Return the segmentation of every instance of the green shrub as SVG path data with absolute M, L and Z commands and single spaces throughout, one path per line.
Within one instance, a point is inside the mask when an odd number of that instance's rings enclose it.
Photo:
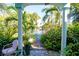
M 42 26 L 43 31 L 44 29 L 46 33 L 48 31 L 52 28 L 52 23 L 50 22 L 46 23 Z
M 58 51 L 61 49 L 61 27 L 60 27 L 54 26 L 56 27 L 52 27 L 54 28 L 52 29 L 46 33 L 41 36 L 41 41 L 43 45 L 46 49 L 50 49 Z M 79 42 L 79 23 L 74 23 L 76 24 L 69 25 L 67 32 L 67 46 L 71 44 L 70 43 L 74 45 L 75 44 Z
M 4 23 L 0 28 L 0 45 L 1 49 L 4 45 L 8 44 L 13 41 L 15 37 L 12 36 L 16 33 L 17 33 L 17 26 L 13 25 L 9 25 L 6 27 Z
M 73 34 L 76 34 L 72 31 L 74 30 L 73 26 L 69 26 L 68 28 L 67 35 L 67 43 L 69 46 L 69 43 L 74 43 L 72 44 L 76 43 L 76 40 Z
M 1 49 L 4 45 L 8 44 L 9 40 L 7 39 L 2 35 L 0 35 L 0 45 Z
M 68 39 L 67 44 L 68 42 L 67 48 L 65 50 L 65 55 L 70 56 L 79 56 L 79 23 L 75 23 L 71 26 L 70 27 L 68 30 L 69 32 Z
M 79 56 L 79 43 L 74 43 L 76 44 L 70 43 L 65 50 L 66 51 L 64 51 L 66 56 Z
M 47 37 L 44 33 L 41 37 L 41 42 L 44 43 L 47 38 Z
M 42 42 L 44 47 L 49 50 L 54 50 L 59 51 L 61 47 L 60 48 L 61 42 L 60 44 L 61 40 L 60 41 L 61 37 L 61 31 L 60 27 L 55 27 L 49 31 L 45 34 L 44 33 L 41 37 L 41 42 Z

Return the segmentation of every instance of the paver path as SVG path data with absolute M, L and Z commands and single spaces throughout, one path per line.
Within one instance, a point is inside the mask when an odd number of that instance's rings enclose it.
M 47 56 L 48 55 L 47 51 L 43 48 L 40 42 L 40 37 L 42 33 L 40 32 L 36 32 L 35 34 L 36 38 L 36 42 L 33 44 L 30 52 L 30 56 Z
M 40 33 L 38 32 L 35 33 L 36 38 L 36 42 L 32 45 L 30 53 L 30 56 L 59 56 L 59 53 L 54 51 L 48 51 L 45 49 L 43 47 L 40 41 L 41 31 Z

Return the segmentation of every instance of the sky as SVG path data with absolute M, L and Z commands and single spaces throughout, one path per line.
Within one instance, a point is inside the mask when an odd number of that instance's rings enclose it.
M 41 11 L 45 8 L 45 5 L 33 5 L 25 7 L 25 9 L 24 10 L 30 13 L 31 12 L 36 12 L 39 16 L 43 17 L 44 16 L 44 12 Z

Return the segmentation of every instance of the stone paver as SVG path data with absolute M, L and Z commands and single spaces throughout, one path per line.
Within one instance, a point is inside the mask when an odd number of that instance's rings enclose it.
M 30 56 L 48 56 L 48 52 L 46 50 L 38 49 L 32 49 L 30 52 Z
M 32 49 L 30 52 L 30 56 L 60 56 L 60 53 L 59 53 L 55 51 L 48 51 L 45 49 Z

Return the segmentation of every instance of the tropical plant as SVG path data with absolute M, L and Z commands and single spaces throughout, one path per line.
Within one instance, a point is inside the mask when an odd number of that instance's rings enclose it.
M 57 7 L 53 6 L 49 7 L 51 8 L 47 8 L 43 9 L 43 12 L 45 12 L 45 16 L 43 17 L 43 21 L 46 21 L 48 18 L 48 22 L 52 22 L 53 26 L 54 25 L 59 22 L 60 23 L 59 21 L 61 17 L 60 13 Z M 53 17 L 54 17 L 54 18 L 53 19 Z
M 14 17 L 17 15 L 13 12 L 10 11 L 13 11 L 8 9 L 9 6 L 7 4 L 1 3 L 0 5 L 0 9 L 2 16 L 0 16 L 1 17 L 0 20 L 0 26 L 1 24 L 0 29 L 0 44 L 1 42 L 0 46 L 2 47 L 8 43 L 12 41 L 13 37 L 14 34 L 17 33 L 17 20 L 16 22 L 17 17 Z
M 41 41 L 43 45 L 46 49 L 51 50 L 59 51 L 61 46 L 60 47 L 61 43 L 61 28 L 57 26 L 52 28 L 49 30 L 49 31 L 41 36 Z
M 0 42 L 3 47 L 4 45 L 5 44 L 12 41 L 13 37 L 14 34 L 17 33 L 17 24 L 16 23 L 13 23 L 13 21 L 11 21 L 7 24 L 7 27 L 5 21 L 6 19 L 1 22 L 0 23 L 1 26 L 0 26 L 0 39 L 1 41 Z M 3 43 L 4 41 L 6 41 L 6 43 Z M 7 18 L 8 19 L 8 18 Z M 8 40 L 8 41 L 7 41 Z M 3 41 L 3 42 L 2 41 Z
M 79 56 L 79 46 L 78 48 L 79 44 L 79 43 L 75 43 L 75 44 L 70 43 L 64 51 L 65 55 L 68 56 Z
M 78 8 L 79 4 L 77 3 L 71 3 L 71 6 L 70 17 L 73 17 L 73 22 L 79 22 L 79 6 Z
M 46 49 L 50 49 L 59 51 L 61 48 L 61 27 L 59 26 L 55 27 L 54 27 L 47 32 L 42 35 L 41 37 L 41 41 L 43 45 Z M 67 35 L 67 46 L 71 46 L 69 45 L 72 44 L 74 45 L 74 48 L 76 44 L 77 45 L 78 42 L 79 44 L 79 23 L 78 22 L 74 24 L 68 26 Z M 65 51 L 72 50 L 72 52 L 73 54 L 75 50 L 73 50 L 70 48 L 69 48 Z M 77 50 L 76 50 L 77 52 L 79 51 Z M 76 49 L 77 48 L 75 48 L 75 49 Z M 69 52 L 68 53 L 69 55 Z M 72 55 L 72 54 L 71 53 L 71 55 Z
M 51 22 L 46 22 L 48 23 L 45 23 L 42 27 L 44 33 L 48 32 L 52 27 L 53 27 Z
M 27 14 L 24 10 L 23 17 L 23 28 L 24 36 L 23 36 L 26 41 L 28 41 L 28 40 L 31 36 L 33 39 L 33 30 L 36 28 L 37 24 L 36 26 L 37 22 L 37 21 L 40 17 L 35 13 L 30 13 L 32 14 L 28 13 Z M 27 36 L 27 34 L 28 34 L 28 35 Z

